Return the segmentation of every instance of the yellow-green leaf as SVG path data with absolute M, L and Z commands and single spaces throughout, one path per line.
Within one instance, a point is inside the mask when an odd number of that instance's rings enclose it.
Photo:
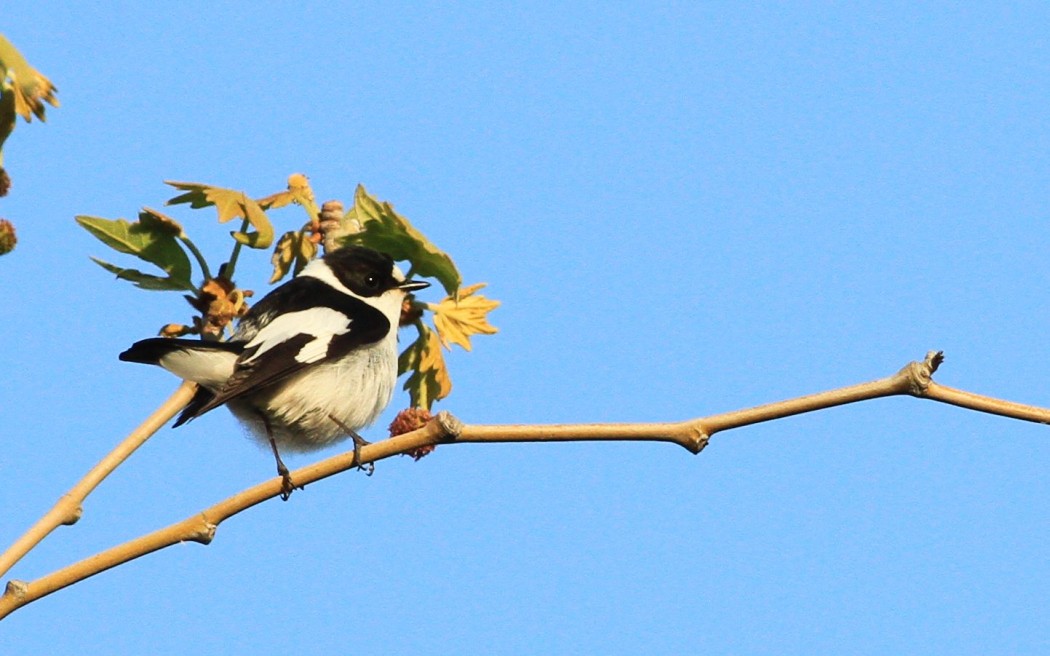
M 260 249 L 267 248 L 273 243 L 274 229 L 269 219 L 258 202 L 248 197 L 244 192 L 198 183 L 166 181 L 166 184 L 186 192 L 167 201 L 168 205 L 187 203 L 194 209 L 212 206 L 216 207 L 220 223 L 224 223 L 236 218 L 241 218 L 247 221 L 255 228 L 256 232 L 236 232 L 231 233 L 235 240 L 250 247 Z
M 12 94 L 16 113 L 29 123 L 34 115 L 41 121 L 45 120 L 45 102 L 55 107 L 60 106 L 55 94 L 57 90 L 49 80 L 29 64 L 17 49 L 4 36 L 0 34 L 0 67 L 3 71 L 0 82 L 5 92 L 10 90 Z
M 138 221 L 130 223 L 123 219 L 111 220 L 97 217 L 77 216 L 76 221 L 90 233 L 105 244 L 119 252 L 133 255 L 158 267 L 179 285 L 178 289 L 192 289 L 192 269 L 189 258 L 167 226 L 158 221 Z
M 273 243 L 274 229 L 266 214 L 258 204 L 245 196 L 243 205 L 244 215 L 248 222 L 256 228 L 256 232 L 245 232 L 235 231 L 231 233 L 235 240 L 252 248 L 261 249 L 267 248 Z
M 304 231 L 289 231 L 282 235 L 275 247 L 271 260 L 274 269 L 269 283 L 274 284 L 286 276 L 290 270 L 296 275 L 317 255 L 317 246 Z
M 401 355 L 398 362 L 399 374 L 411 372 L 403 387 L 409 393 L 412 407 L 417 407 L 429 410 L 434 402 L 448 396 L 451 391 L 452 385 L 442 354 L 440 342 L 436 334 L 419 322 L 419 337 Z
M 318 220 L 320 210 L 317 206 L 313 192 L 305 175 L 297 173 L 289 176 L 286 190 L 258 200 L 258 204 L 264 209 L 277 209 L 294 203 L 303 207 L 307 214 L 308 218 L 312 223 Z
M 454 294 L 461 283 L 461 276 L 449 255 L 435 246 L 404 217 L 396 212 L 390 203 L 379 201 L 369 194 L 363 186 L 358 185 L 353 208 L 347 213 L 346 220 L 356 220 L 362 225 L 362 231 L 344 237 L 345 242 L 363 245 L 388 254 L 397 261 L 409 261 L 415 274 L 419 276 L 435 278 L 442 284 L 448 294 Z
M 318 251 L 318 247 L 316 243 L 310 239 L 310 236 L 303 232 L 299 233 L 298 247 L 293 275 L 298 275 L 307 264 L 316 257 Z
M 486 283 L 480 283 L 460 290 L 457 295 L 447 297 L 439 303 L 426 305 L 434 314 L 434 323 L 443 346 L 449 349 L 449 343 L 458 344 L 467 351 L 471 350 L 470 336 L 476 334 L 495 334 L 498 330 L 488 322 L 487 314 L 500 305 L 499 301 L 488 299 L 481 295 L 474 295 L 477 291 L 484 287 Z
M 285 232 L 277 241 L 270 261 L 274 268 L 269 283 L 273 284 L 285 277 L 290 270 L 295 258 L 295 244 L 297 232 L 293 231 Z

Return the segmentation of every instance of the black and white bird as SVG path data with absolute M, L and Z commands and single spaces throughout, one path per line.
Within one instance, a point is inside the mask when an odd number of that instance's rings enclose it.
M 211 342 L 189 339 L 153 338 L 140 341 L 119 355 L 120 360 L 158 365 L 184 379 L 199 384 L 199 390 L 174 423 L 175 427 L 225 404 L 256 438 L 272 447 L 284 485 L 284 499 L 294 487 L 279 450 L 302 452 L 318 449 L 351 436 L 357 449 L 364 442 L 355 431 L 372 423 L 391 400 L 397 377 L 397 330 L 403 301 L 407 293 L 430 286 L 426 281 L 409 281 L 388 255 L 363 247 L 349 246 L 332 251 L 307 265 L 297 277 L 279 286 L 255 304 L 242 319 L 229 341 Z

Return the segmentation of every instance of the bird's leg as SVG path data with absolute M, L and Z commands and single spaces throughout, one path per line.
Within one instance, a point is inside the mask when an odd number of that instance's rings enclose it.
M 374 472 L 374 463 L 369 463 L 366 465 L 361 464 L 361 447 L 371 444 L 355 431 L 351 429 L 333 415 L 329 415 L 329 418 L 339 426 L 343 430 L 352 437 L 354 444 L 354 460 L 359 470 L 365 471 L 366 475 L 371 476 Z
M 261 415 L 276 462 L 278 475 L 282 477 L 282 487 L 281 496 L 282 500 L 287 501 L 295 489 L 304 489 L 304 486 L 295 486 L 290 474 L 289 470 L 281 458 L 278 449 L 269 421 L 265 416 Z

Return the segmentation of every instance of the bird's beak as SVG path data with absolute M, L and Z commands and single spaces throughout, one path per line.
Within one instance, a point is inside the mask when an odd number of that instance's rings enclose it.
M 424 281 L 417 280 L 415 281 L 407 281 L 398 285 L 398 288 L 406 292 L 410 292 L 420 290 L 429 287 L 431 283 Z

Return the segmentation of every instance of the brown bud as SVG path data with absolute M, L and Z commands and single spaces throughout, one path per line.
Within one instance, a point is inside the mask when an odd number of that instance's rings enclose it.
M 399 412 L 389 427 L 391 437 L 407 433 L 423 427 L 432 417 L 430 412 L 422 408 L 408 408 Z M 432 452 L 437 448 L 431 444 L 405 453 L 417 461 Z
M 172 338 L 180 337 L 189 334 L 195 334 L 199 332 L 198 327 L 184 325 L 171 323 L 166 325 L 159 330 L 159 335 L 163 337 Z
M 190 304 L 203 314 L 203 324 L 200 330 L 201 334 L 212 337 L 217 337 L 221 335 L 224 328 L 236 318 L 243 316 L 248 312 L 249 306 L 244 300 L 252 295 L 251 290 L 241 290 L 236 288 L 233 282 L 223 278 L 214 278 L 205 282 L 201 289 L 200 297 L 186 297 Z
M 11 180 L 5 169 L 2 167 L 0 167 L 0 197 L 6 196 L 10 190 L 11 184 Z
M 6 219 L 0 219 L 0 255 L 6 254 L 13 250 L 17 242 L 14 225 Z
M 413 298 L 410 294 L 404 300 L 402 304 L 399 325 L 401 327 L 413 324 L 421 318 L 423 313 L 423 306 L 413 302 Z

